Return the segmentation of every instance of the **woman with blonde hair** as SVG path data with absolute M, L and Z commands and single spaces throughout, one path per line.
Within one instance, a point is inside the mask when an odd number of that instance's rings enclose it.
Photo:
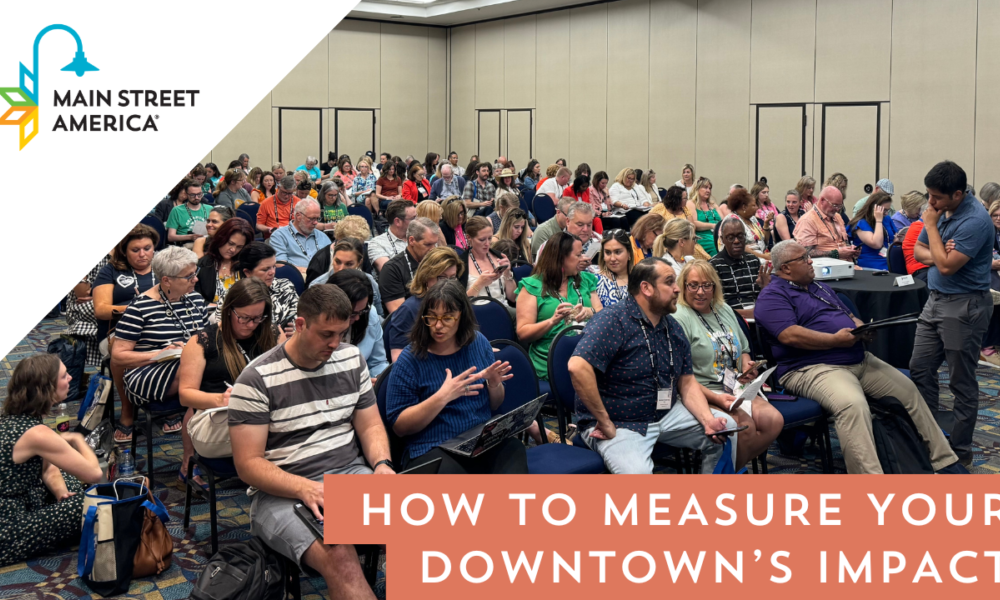
M 633 226 L 631 230 L 631 235 L 633 254 L 637 261 L 653 256 L 653 248 L 656 238 L 662 234 L 665 222 L 662 216 L 654 214 L 648 214 L 639 218 Z
M 763 397 L 755 397 L 746 408 L 735 397 L 736 390 L 727 388 L 727 380 L 736 376 L 738 385 L 746 384 L 757 376 L 756 369 L 751 367 L 753 360 L 749 341 L 745 335 L 733 310 L 724 302 L 721 282 L 714 268 L 706 261 L 697 260 L 686 264 L 677 277 L 677 285 L 681 291 L 674 316 L 683 329 L 689 342 L 694 374 L 709 404 L 729 413 L 740 426 L 748 426 L 735 438 L 736 452 L 734 466 L 738 471 L 747 462 L 765 451 L 782 430 L 784 423 L 782 415 Z
M 803 176 L 796 185 L 795 191 L 798 192 L 800 205 L 800 208 L 804 214 L 809 211 L 817 200 L 814 194 L 816 184 L 816 180 L 810 176 Z
M 417 204 L 417 217 L 424 217 L 428 218 L 435 223 L 441 222 L 442 214 L 441 205 L 433 200 L 424 200 Z
M 468 243 L 463 229 L 466 221 L 466 209 L 460 197 L 453 196 L 446 199 L 442 204 L 442 219 L 440 223 L 440 227 L 448 245 L 455 246 L 463 250 L 468 249 Z
M 636 184 L 636 175 L 634 170 L 626 167 L 620 171 L 609 191 L 610 203 L 613 208 L 620 208 L 624 209 L 637 208 L 644 205 L 641 200 Z
M 371 231 L 365 218 L 357 215 L 349 215 L 337 223 L 333 233 L 336 241 L 349 237 L 355 238 L 363 242 L 368 241 L 371 236 Z
M 651 206 L 660 202 L 659 189 L 656 184 L 656 173 L 651 168 L 641 176 L 641 184 L 638 191 L 643 197 L 644 202 Z
M 830 175 L 825 181 L 823 186 L 824 188 L 830 186 L 837 188 L 841 193 L 846 204 L 847 198 L 848 178 L 843 174 L 838 172 Z
M 714 239 L 714 228 L 721 219 L 712 195 L 713 184 L 708 178 L 700 177 L 694 185 L 694 192 L 690 208 L 696 215 L 695 227 L 697 232 L 699 244 L 710 256 L 714 256 L 717 252 Z
M 463 262 L 453 248 L 439 247 L 431 250 L 424 256 L 414 274 L 409 286 L 410 295 L 391 316 L 385 330 L 391 361 L 395 361 L 409 343 L 409 334 L 416 319 L 422 299 L 429 289 L 440 281 L 456 279 L 461 279 L 465 269 Z
M 234 210 L 244 203 L 252 201 L 250 195 L 243 187 L 246 177 L 242 169 L 238 167 L 227 171 L 222 179 L 221 178 L 215 191 L 215 206 L 224 206 Z
M 676 275 L 680 270 L 689 260 L 694 258 L 696 248 L 701 248 L 697 245 L 694 225 L 684 219 L 674 219 L 666 224 L 663 229 L 663 233 L 656 238 L 653 247 L 653 256 L 664 258 L 674 269 Z
M 893 214 L 892 221 L 898 231 L 920 220 L 923 207 L 926 201 L 923 194 L 917 191 L 911 191 L 901 196 L 901 210 Z M 987 186 L 991 184 L 986 184 L 983 189 L 985 191 Z M 997 190 L 1000 191 L 1000 185 Z
M 499 231 L 502 221 L 503 216 L 512 209 L 520 207 L 520 199 L 518 195 L 512 192 L 505 192 L 496 196 L 495 209 L 489 216 L 494 232 Z
M 673 185 L 686 189 L 689 195 L 692 195 L 692 190 L 696 180 L 695 177 L 695 171 L 693 165 L 689 164 L 685 164 L 682 169 L 682 177 Z
M 469 277 L 467 289 L 468 295 L 472 297 L 485 296 L 495 299 L 509 307 L 515 302 L 515 283 L 511 272 L 509 259 L 491 251 L 493 232 L 489 219 L 481 216 L 474 216 L 469 218 L 464 228 L 469 244 L 466 260 Z
M 518 252 L 516 257 L 512 261 L 516 263 L 524 263 L 531 264 L 531 241 L 530 230 L 528 226 L 528 214 L 519 208 L 512 208 L 504 215 L 496 235 L 492 236 L 494 244 L 501 240 L 510 240 L 516 245 Z

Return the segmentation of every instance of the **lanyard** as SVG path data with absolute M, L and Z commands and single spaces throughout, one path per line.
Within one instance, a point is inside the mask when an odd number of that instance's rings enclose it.
M 799 289 L 803 289 L 811 296 L 816 299 L 841 312 L 845 315 L 854 319 L 850 312 L 845 309 L 838 304 L 833 303 L 815 293 L 809 288 L 802 288 L 798 286 L 793 286 Z M 824 292 L 824 296 L 830 293 L 818 285 L 818 289 Z
M 712 312 L 720 328 L 720 333 L 723 333 L 723 338 L 715 338 L 720 340 L 720 345 L 724 353 L 729 355 L 734 368 L 736 367 L 736 347 L 732 330 L 723 324 L 713 307 Z M 710 334 L 710 337 L 714 337 L 715 332 L 704 317 L 698 310 L 694 311 Z M 721 341 L 724 337 L 725 342 Z
M 640 326 L 650 355 L 650 359 L 654 377 L 656 378 L 657 386 L 660 387 L 660 373 L 658 369 L 658 353 L 653 348 L 648 336 L 644 322 L 640 321 Z M 670 363 L 669 365 L 671 376 L 673 371 L 672 342 L 670 339 L 669 331 L 667 331 L 668 349 Z
M 399 251 L 395 248 L 395 244 L 396 240 L 391 233 L 391 231 L 387 231 L 385 235 L 390 244 L 390 247 L 393 257 L 397 255 Z
M 300 243 L 296 236 L 296 231 L 292 224 L 288 225 L 288 230 L 293 240 L 298 246 L 302 252 L 304 256 L 308 258 L 309 255 L 306 249 L 301 242 Z M 309 239 L 307 236 L 307 241 Z
M 846 237 L 842 239 L 839 236 L 826 220 L 815 204 L 813 209 L 830 234 L 834 241 L 838 243 L 846 241 Z
M 134 283 L 134 287 L 136 295 L 140 295 L 141 293 L 139 289 L 138 282 L 138 276 L 133 267 L 132 271 Z M 156 280 L 155 273 L 150 269 L 150 275 L 152 279 L 151 287 L 156 286 Z
M 570 304 L 569 297 L 569 283 L 572 283 L 575 290 L 578 296 L 578 301 L 582 306 L 583 302 L 583 299 L 579 284 L 579 282 L 571 279 L 567 283 L 567 295 L 565 299 L 562 298 L 557 295 L 558 299 Z M 478 270 L 478 264 L 477 267 Z
M 482 275 L 482 271 L 475 257 L 474 252 L 470 251 L 469 254 L 479 275 Z M 495 272 L 496 267 L 493 263 L 489 253 L 487 253 L 487 258 L 489 263 L 491 267 Z M 492 295 L 489 290 L 489 285 L 483 288 L 488 297 L 492 298 Z
M 191 334 L 184 322 L 174 311 L 169 300 L 167 298 L 165 293 L 159 285 L 158 287 L 158 292 L 160 295 L 160 300 L 164 307 L 167 316 L 174 320 L 179 324 L 183 331 L 185 340 L 191 337 Z M 190 307 L 188 304 L 187 296 L 186 295 L 181 298 L 182 303 L 184 306 L 186 314 L 189 320 L 192 319 Z
M 280 226 L 280 223 L 278 213 L 278 206 L 279 202 L 276 196 L 275 198 L 274 207 L 274 211 L 276 226 Z M 289 210 L 291 213 L 291 206 L 289 206 Z M 291 220 L 291 215 L 289 215 L 289 220 Z M 291 199 L 288 204 L 291 205 Z

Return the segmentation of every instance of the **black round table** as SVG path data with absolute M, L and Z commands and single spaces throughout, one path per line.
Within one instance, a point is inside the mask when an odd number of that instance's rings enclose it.
M 882 276 L 875 276 L 873 271 L 855 271 L 855 276 L 849 279 L 822 281 L 835 291 L 843 294 L 852 300 L 858 312 L 857 317 L 866 323 L 892 317 L 921 311 L 929 295 L 926 283 L 914 277 L 914 284 L 903 287 L 895 287 L 893 283 L 898 275 L 892 273 Z M 876 332 L 874 340 L 867 345 L 867 350 L 894 367 L 908 369 L 912 354 L 916 328 L 916 323 L 882 329 Z

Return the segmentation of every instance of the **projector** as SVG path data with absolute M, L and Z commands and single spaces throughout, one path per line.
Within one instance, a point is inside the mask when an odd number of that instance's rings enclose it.
M 854 264 L 850 262 L 826 257 L 812 259 L 812 263 L 815 273 L 815 280 L 832 280 L 849 278 L 853 278 L 855 273 Z

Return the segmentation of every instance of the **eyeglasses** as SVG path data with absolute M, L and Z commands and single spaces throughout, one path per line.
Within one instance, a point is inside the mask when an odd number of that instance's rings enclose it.
M 359 311 L 354 311 L 351 313 L 351 317 L 354 318 L 359 318 L 364 314 L 370 311 L 371 305 L 367 305 L 365 308 Z
M 303 219 L 311 223 L 317 223 L 320 221 L 320 217 L 308 217 L 304 215 L 302 215 Z
M 205 193 L 199 193 L 195 194 L 188 194 L 188 197 L 191 198 L 198 199 L 203 198 L 204 194 Z
M 459 317 L 448 315 L 441 316 L 431 315 L 424 315 L 422 318 L 423 322 L 429 327 L 434 327 L 439 322 L 443 323 L 446 326 L 450 326 L 459 320 Z
M 694 283 L 687 283 L 685 286 L 688 291 L 695 292 L 700 289 L 706 291 L 713 291 L 715 286 L 714 282 L 709 282 L 700 284 Z
M 189 282 L 193 281 L 198 275 L 200 269 L 196 269 L 196 271 L 189 276 L 164 276 L 173 279 L 181 279 L 185 280 Z
M 250 324 L 256 325 L 262 322 L 269 317 L 265 314 L 255 317 L 241 316 L 234 308 L 232 311 L 236 317 L 238 322 L 243 325 Z
M 807 252 L 806 254 L 804 254 L 799 257 L 785 261 L 783 264 L 786 265 L 800 260 L 807 261 L 809 257 Z
M 731 234 L 724 236 L 723 240 L 732 242 L 739 241 L 745 241 L 746 237 L 745 233 L 739 233 L 737 234 Z

